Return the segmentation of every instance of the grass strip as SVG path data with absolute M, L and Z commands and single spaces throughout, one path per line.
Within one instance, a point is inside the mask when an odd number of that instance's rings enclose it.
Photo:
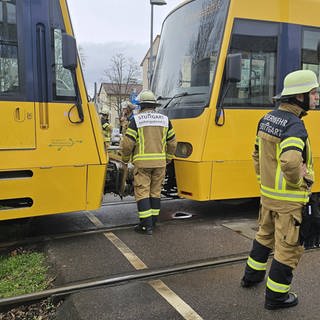
M 46 289 L 50 281 L 47 279 L 47 272 L 48 268 L 46 265 L 45 257 L 42 253 L 32 252 L 24 252 L 20 254 L 16 254 L 4 257 L 0 257 L 0 298 L 5 298 L 40 291 Z

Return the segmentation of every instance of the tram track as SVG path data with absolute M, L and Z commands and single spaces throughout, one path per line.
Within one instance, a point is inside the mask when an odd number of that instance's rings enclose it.
M 25 246 L 39 244 L 51 241 L 64 239 L 89 235 L 97 234 L 101 233 L 110 232 L 132 228 L 135 224 L 128 224 L 128 225 L 100 228 L 95 228 L 79 231 L 62 233 L 31 237 L 27 237 L 23 239 L 19 240 L 4 242 L 0 243 L 0 251 L 7 251 L 12 248 Z
M 210 268 L 221 268 L 230 265 L 244 263 L 247 259 L 249 252 L 244 252 L 238 254 L 191 262 L 172 266 L 155 269 L 141 270 L 109 277 L 102 277 L 94 279 L 82 280 L 39 292 L 12 297 L 0 299 L 0 312 L 8 310 L 14 307 L 20 306 L 24 304 L 32 304 L 44 299 L 50 298 L 60 300 L 72 294 L 81 292 L 90 289 L 96 289 L 100 287 L 104 287 L 124 285 L 129 282 L 144 280 L 158 279 L 160 277 L 166 277 L 172 275 L 198 271 Z M 316 251 L 320 251 L 319 247 L 306 250 L 305 254 Z M 273 253 L 269 256 L 272 257 Z
M 0 310 L 7 310 L 10 308 L 19 306 L 28 303 L 28 304 L 35 303 L 43 299 L 50 298 L 61 299 L 71 294 L 77 293 L 86 290 L 101 287 L 105 287 L 119 285 L 134 281 L 153 279 L 159 277 L 164 277 L 175 274 L 178 274 L 195 271 L 207 268 L 217 268 L 246 261 L 249 252 L 245 252 L 240 254 L 229 256 L 205 260 L 189 262 L 184 264 L 155 269 L 142 270 L 110 277 L 95 279 L 84 280 L 35 293 L 2 299 L 0 299 Z
M 122 201 L 124 200 L 119 200 L 117 201 L 112 201 L 114 202 L 107 201 L 103 201 L 101 205 L 101 207 L 104 207 L 126 205 L 136 204 L 136 201 L 134 200 L 130 200 Z M 177 197 L 163 197 L 162 199 L 161 197 L 161 202 L 168 202 L 174 200 L 185 200 L 185 199 Z
M 111 227 L 97 227 L 89 228 L 85 230 L 66 232 L 62 233 L 39 235 L 40 236 L 24 237 L 23 239 L 19 239 L 11 241 L 0 242 L 0 252 L 7 251 L 12 248 L 25 246 L 39 244 L 51 241 L 70 238 L 95 234 L 110 232 L 132 228 L 136 224 L 128 224 L 124 225 Z M 137 203 L 133 200 L 128 201 L 108 202 L 103 203 L 100 207 L 112 207 L 120 205 L 124 206 L 133 204 Z M 168 198 L 163 198 L 161 201 L 165 202 L 173 200 L 178 200 L 180 199 Z
M 243 252 L 243 253 L 198 261 L 194 261 L 179 265 L 178 265 L 155 269 L 141 270 L 130 273 L 125 273 L 120 275 L 109 277 L 84 280 L 68 284 L 39 292 L 1 299 L 0 300 L 0 311 L 5 310 L 25 304 L 30 304 L 35 303 L 43 299 L 52 298 L 58 300 L 75 293 L 78 293 L 90 289 L 95 289 L 101 287 L 123 285 L 129 282 L 144 280 L 156 279 L 160 277 L 165 277 L 176 274 L 180 274 L 188 272 L 194 272 L 200 270 L 211 268 L 221 268 L 230 265 L 246 262 L 249 252 Z M 319 247 L 315 248 L 309 249 L 305 253 L 317 251 L 320 251 Z M 272 257 L 273 253 L 269 256 Z
M 97 234 L 101 234 L 109 232 L 113 232 L 123 230 L 127 230 L 132 228 L 137 224 L 128 224 L 126 225 L 110 227 L 104 227 L 98 228 L 98 227 L 85 230 L 70 232 L 45 235 L 31 237 L 27 237 L 23 239 L 11 241 L 3 242 L 0 243 L 0 252 L 6 252 L 10 250 L 15 248 L 28 246 L 35 245 L 39 245 L 48 242 L 58 240 L 71 238 L 92 235 Z

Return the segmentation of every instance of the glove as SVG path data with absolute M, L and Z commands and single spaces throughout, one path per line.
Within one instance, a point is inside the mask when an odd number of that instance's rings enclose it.
M 320 212 L 319 205 L 318 194 L 312 194 L 308 203 L 302 210 L 302 222 L 300 226 L 300 244 L 305 246 L 305 248 L 320 247 Z
M 302 222 L 301 222 L 299 234 L 300 244 L 305 246 L 306 248 L 310 246 L 310 244 L 312 233 L 312 208 L 310 203 L 309 203 L 302 208 Z
M 319 244 L 320 236 L 320 213 L 318 203 L 314 204 L 316 205 L 312 205 L 312 210 L 311 229 L 311 235 L 313 242 L 313 246 L 318 247 L 319 247 L 320 243 Z

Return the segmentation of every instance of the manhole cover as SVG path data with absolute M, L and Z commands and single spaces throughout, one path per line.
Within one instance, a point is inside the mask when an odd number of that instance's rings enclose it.
M 174 219 L 187 219 L 192 217 L 192 214 L 191 213 L 183 212 L 175 212 L 172 217 Z

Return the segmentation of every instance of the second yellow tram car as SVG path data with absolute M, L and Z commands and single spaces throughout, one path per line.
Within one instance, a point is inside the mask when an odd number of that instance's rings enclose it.
M 160 43 L 153 77 L 152 88 L 162 105 L 162 112 L 169 116 L 176 132 L 178 147 L 174 163 L 178 194 L 183 197 L 196 200 L 211 200 L 259 197 L 259 190 L 251 158 L 256 132 L 257 123 L 262 116 L 274 107 L 272 97 L 281 91 L 284 77 L 289 72 L 300 69 L 311 69 L 319 76 L 320 2 L 309 0 L 273 0 L 265 1 L 243 0 L 194 0 L 184 2 L 168 15 L 163 24 Z M 309 112 L 305 120 L 313 149 L 316 179 L 313 192 L 320 192 L 320 115 L 319 110 Z M 241 54 L 241 77 L 238 82 L 230 81 L 226 67 L 235 54 Z

